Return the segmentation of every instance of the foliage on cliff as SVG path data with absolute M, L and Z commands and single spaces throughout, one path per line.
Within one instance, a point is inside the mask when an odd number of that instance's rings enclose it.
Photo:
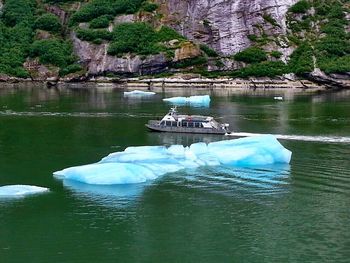
M 38 57 L 41 63 L 58 66 L 61 70 L 61 74 L 71 72 L 76 59 L 73 54 L 72 50 L 72 46 L 70 42 L 62 39 L 62 27 L 58 19 L 55 15 L 45 12 L 42 6 L 38 4 L 36 0 L 6 0 L 0 19 L 0 73 L 6 74 L 12 76 L 23 78 L 29 77 L 28 72 L 24 69 L 23 64 L 28 57 Z M 34 37 L 37 30 L 44 30 L 48 32 L 49 39 L 39 40 Z
M 81 69 L 82 65 L 77 64 L 79 60 L 74 54 L 70 38 L 73 31 L 80 40 L 98 45 L 103 43 L 108 44 L 108 55 L 122 57 L 126 55 L 145 57 L 149 55 L 163 53 L 169 60 L 168 66 L 174 70 L 196 71 L 207 75 L 208 68 L 234 77 L 267 76 L 271 77 L 287 73 L 293 73 L 302 76 L 318 68 L 328 74 L 350 72 L 350 51 L 349 14 L 350 4 L 348 0 L 301 0 L 289 8 L 287 15 L 287 32 L 276 36 L 273 29 L 280 28 L 283 23 L 263 9 L 261 16 L 262 24 L 255 24 L 254 34 L 247 36 L 251 43 L 250 47 L 230 56 L 225 57 L 198 39 L 194 40 L 198 53 L 192 57 L 178 61 L 177 52 L 181 52 L 181 45 L 187 41 L 185 37 L 166 25 L 166 20 L 163 19 L 160 6 L 151 0 L 41 0 L 5 0 L 3 9 L 0 13 L 0 73 L 18 77 L 30 77 L 23 65 L 28 58 L 37 59 L 43 64 L 59 67 L 61 76 Z M 58 7 L 65 12 L 65 18 L 51 8 Z M 236 65 L 230 68 L 230 63 Z M 241 68 L 236 71 L 231 68 Z M 132 15 L 127 17 L 122 15 Z M 229 60 L 229 64 L 224 64 Z

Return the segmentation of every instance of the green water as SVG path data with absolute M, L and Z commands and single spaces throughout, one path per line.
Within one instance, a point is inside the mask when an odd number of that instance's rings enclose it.
M 181 107 L 187 113 L 212 115 L 229 124 L 237 132 L 290 135 L 280 142 L 294 153 L 290 166 L 259 169 L 204 168 L 173 173 L 146 184 L 123 186 L 98 187 L 53 179 L 52 172 L 68 167 L 95 162 L 112 152 L 119 151 L 130 145 L 154 145 L 189 144 L 199 141 L 209 142 L 227 138 L 219 136 L 187 135 L 148 133 L 143 125 L 150 119 L 162 116 L 170 107 L 161 100 L 164 96 L 199 94 L 208 94 L 208 91 L 190 91 L 156 95 L 151 98 L 138 99 L 124 98 L 121 89 L 86 89 L 74 85 L 70 89 L 10 88 L 0 87 L 0 185 L 23 184 L 50 187 L 50 193 L 19 199 L 0 199 L 0 262 L 252 262 L 350 262 L 350 92 L 320 95 L 301 95 L 269 93 L 227 94 L 212 93 L 211 108 L 197 108 Z M 286 99 L 278 102 L 272 98 L 282 94 Z

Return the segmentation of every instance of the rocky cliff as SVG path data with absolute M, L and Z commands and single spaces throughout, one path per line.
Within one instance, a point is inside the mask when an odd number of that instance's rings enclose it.
M 148 22 L 157 26 L 164 25 L 170 26 L 196 44 L 205 44 L 217 51 L 222 56 L 227 57 L 245 49 L 254 43 L 248 37 L 252 35 L 261 36 L 261 35 L 279 38 L 286 35 L 287 30 L 286 21 L 287 9 L 299 0 L 285 0 L 281 1 L 269 0 L 217 0 L 213 1 L 205 0 L 191 0 L 187 1 L 175 0 L 155 0 L 159 7 L 152 15 L 143 13 L 139 14 L 117 16 L 108 29 L 112 32 L 114 25 L 126 22 Z M 81 61 L 86 63 L 89 74 L 97 75 L 104 72 L 129 73 L 138 73 L 145 74 L 157 72 L 167 68 L 168 62 L 164 56 L 150 56 L 144 61 L 138 56 L 125 56 L 121 59 L 107 55 L 108 44 L 95 45 L 79 39 L 73 34 L 74 48 Z M 278 45 L 273 42 L 265 48 L 269 50 L 275 50 L 281 52 L 285 62 L 294 49 L 288 46 Z M 237 68 L 237 63 L 227 58 L 220 61 L 222 69 L 229 70 Z M 274 25 L 265 20 L 267 16 L 278 23 Z M 209 65 L 209 69 L 219 69 L 214 65 Z M 83 23 L 82 27 L 89 26 Z
M 259 35 L 263 29 L 269 35 L 275 35 L 286 34 L 286 14 L 288 9 L 299 0 L 200 0 L 191 0 L 187 1 L 177 0 L 156 0 L 161 6 L 161 12 L 163 15 L 162 22 L 170 25 L 183 35 L 196 42 L 205 43 L 219 52 L 224 55 L 231 55 L 240 51 L 246 48 L 252 44 L 248 37 L 250 35 Z M 278 26 L 273 26 L 263 18 L 267 15 L 278 22 Z
M 309 78 L 319 81 L 327 76 L 327 83 L 336 76 L 341 78 L 350 76 L 350 48 L 349 37 L 350 23 L 349 4 L 347 0 L 164 0 L 42 0 L 0 0 L 0 42 L 8 38 L 11 42 L 0 43 L 0 74 L 23 78 L 30 76 L 33 80 L 54 79 L 75 80 L 98 76 L 132 76 L 165 73 L 189 72 L 211 77 L 224 76 L 241 78 L 256 77 L 272 77 L 281 76 Z M 13 46 L 22 52 L 12 53 Z M 9 37 L 15 34 L 22 37 Z

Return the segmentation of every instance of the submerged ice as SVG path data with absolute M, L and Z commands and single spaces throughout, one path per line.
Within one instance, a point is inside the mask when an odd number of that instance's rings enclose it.
M 138 90 L 134 90 L 129 92 L 124 92 L 124 96 L 151 96 L 157 94 L 154 92 L 144 91 Z
M 291 158 L 291 152 L 283 147 L 274 136 L 266 135 L 267 136 L 251 137 L 207 143 L 195 143 L 188 147 L 180 145 L 173 145 L 169 147 L 161 146 L 151 146 L 129 147 L 122 152 L 112 153 L 97 163 L 68 168 L 54 173 L 56 177 L 80 182 L 89 184 L 104 185 L 143 183 L 147 181 L 155 179 L 162 175 L 188 168 L 196 168 L 202 166 L 217 166 L 222 165 L 236 167 L 244 167 L 268 165 L 279 163 L 289 163 Z
M 187 104 L 197 106 L 209 106 L 210 102 L 210 96 L 208 95 L 202 95 L 200 96 L 181 97 L 177 97 L 167 98 L 163 99 L 163 101 L 169 102 L 176 105 L 185 105 Z
M 29 195 L 37 194 L 40 193 L 47 192 L 50 190 L 47 188 L 42 187 L 27 185 L 8 185 L 4 186 L 1 186 L 0 189 L 0 198 L 3 197 L 23 197 Z

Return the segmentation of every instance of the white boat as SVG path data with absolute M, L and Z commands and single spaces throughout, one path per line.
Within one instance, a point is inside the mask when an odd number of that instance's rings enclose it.
M 229 124 L 225 123 L 222 124 L 214 120 L 214 118 L 210 116 L 192 115 L 184 115 L 178 114 L 176 107 L 174 107 L 160 120 L 150 120 L 146 125 L 149 129 L 153 131 L 164 132 L 187 133 L 217 134 L 223 134 L 230 133 Z

